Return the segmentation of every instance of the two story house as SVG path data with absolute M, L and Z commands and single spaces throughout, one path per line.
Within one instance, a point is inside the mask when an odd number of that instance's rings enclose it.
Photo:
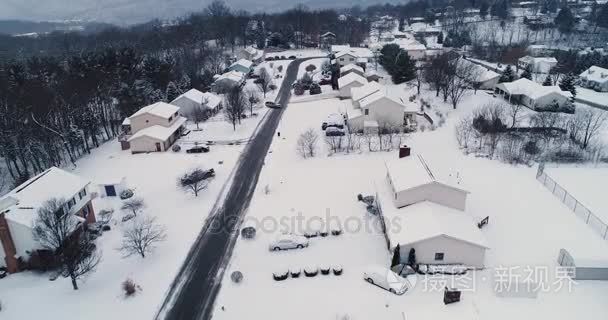
M 596 66 L 592 66 L 580 74 L 580 81 L 581 86 L 601 92 L 608 92 L 608 69 L 603 68 Z
M 128 121 L 123 122 L 123 129 L 126 135 L 120 140 L 123 149 L 131 149 L 131 153 L 156 152 L 167 151 L 171 146 L 180 136 L 187 118 L 179 115 L 180 107 L 162 102 L 157 103 L 144 107 L 128 118 Z
M 77 230 L 86 225 L 96 221 L 95 214 L 92 204 L 92 197 L 88 190 L 90 182 L 74 174 L 55 167 L 51 167 L 20 185 L 0 199 L 0 267 L 6 267 L 10 273 L 19 272 L 21 264 L 26 262 L 34 251 L 43 249 L 33 236 L 33 231 L 39 211 L 48 200 L 55 199 L 63 201 L 62 213 L 75 215 L 79 223 Z

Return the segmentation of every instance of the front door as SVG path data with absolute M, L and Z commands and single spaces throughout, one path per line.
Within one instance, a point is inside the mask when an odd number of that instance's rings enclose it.
M 107 196 L 116 196 L 116 191 L 114 186 L 112 185 L 106 185 L 105 188 L 105 192 Z
M 160 152 L 161 150 L 161 144 L 160 143 L 156 143 L 156 151 Z

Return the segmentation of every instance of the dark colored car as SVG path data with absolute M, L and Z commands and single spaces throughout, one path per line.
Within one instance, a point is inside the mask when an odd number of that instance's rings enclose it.
M 281 108 L 281 105 L 276 103 L 272 101 L 266 101 L 265 104 L 266 107 L 271 108 Z
M 207 147 L 203 146 L 196 146 L 191 148 L 185 151 L 188 153 L 206 153 L 210 151 L 211 150 Z
M 321 85 L 331 85 L 331 79 L 324 78 L 320 80 L 318 84 Z

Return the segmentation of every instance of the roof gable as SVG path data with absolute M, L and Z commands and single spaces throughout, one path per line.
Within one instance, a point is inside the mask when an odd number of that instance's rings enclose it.
M 145 114 L 149 114 L 157 116 L 163 118 L 167 119 L 174 115 L 175 113 L 179 111 L 179 107 L 163 102 L 157 102 L 153 104 L 142 108 L 135 113 L 129 118 L 137 117 Z

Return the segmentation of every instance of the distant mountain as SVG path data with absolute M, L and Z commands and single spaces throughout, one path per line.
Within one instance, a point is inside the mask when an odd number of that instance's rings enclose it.
M 156 18 L 163 19 L 168 19 L 203 10 L 212 0 L 43 0 L 0 0 L 0 20 L 29 20 L 38 21 L 73 20 L 107 22 L 121 25 L 139 23 Z M 395 3 L 403 1 L 395 0 L 384 1 L 378 0 L 365 1 L 361 0 L 339 0 L 335 1 L 317 0 L 302 1 L 298 0 L 226 0 L 227 5 L 235 9 L 244 9 L 253 12 L 274 12 L 290 8 L 298 4 L 303 4 L 313 8 L 331 8 L 349 7 L 357 4 L 363 6 L 388 2 Z
M 93 32 L 110 26 L 109 24 L 101 23 L 95 23 L 80 21 L 45 21 L 39 22 L 19 20 L 0 20 L 0 34 L 28 36 L 34 36 L 55 31 L 70 31 Z

